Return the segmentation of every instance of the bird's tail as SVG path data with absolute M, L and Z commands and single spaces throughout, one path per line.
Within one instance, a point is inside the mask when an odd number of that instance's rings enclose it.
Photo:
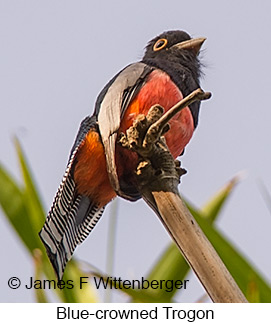
M 52 206 L 45 223 L 39 234 L 42 241 L 45 246 L 47 253 L 59 280 L 62 278 L 67 262 L 70 260 L 75 249 L 78 244 L 82 243 L 94 227 L 100 218 L 104 210 L 104 207 L 98 207 L 89 197 L 83 196 L 77 193 L 71 170 L 72 166 L 73 158 L 71 158 L 62 182 L 58 190 Z

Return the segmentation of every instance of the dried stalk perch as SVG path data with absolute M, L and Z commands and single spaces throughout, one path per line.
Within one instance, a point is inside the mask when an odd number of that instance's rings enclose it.
M 135 121 L 132 127 L 128 129 L 126 135 L 122 134 L 119 141 L 122 146 L 138 153 L 140 159 L 137 169 L 137 176 L 139 189 L 144 199 L 154 210 L 192 268 L 205 288 L 211 299 L 215 302 L 225 302 L 234 303 L 247 301 L 218 255 L 186 207 L 181 198 L 178 191 L 178 187 L 180 176 L 186 172 L 179 167 L 180 163 L 174 160 L 165 143 L 163 135 L 168 129 L 168 122 L 176 113 L 196 100 L 204 100 L 209 98 L 211 94 L 200 89 L 197 89 L 177 104 L 171 109 L 163 115 L 163 108 L 158 105 L 152 107 L 147 116 L 139 115 Z

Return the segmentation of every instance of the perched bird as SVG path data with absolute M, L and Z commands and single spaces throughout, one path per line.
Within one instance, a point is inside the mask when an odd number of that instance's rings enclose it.
M 192 39 L 185 31 L 167 31 L 154 38 L 148 43 L 142 60 L 126 67 L 113 77 L 100 93 L 97 99 L 93 116 L 87 116 L 82 122 L 74 144 L 72 148 L 65 174 L 40 234 L 50 260 L 59 279 L 61 279 L 67 262 L 71 257 L 77 245 L 83 242 L 100 218 L 106 206 L 117 194 L 133 202 L 141 197 L 136 185 L 134 172 L 136 168 L 138 159 L 137 154 L 125 149 L 116 143 L 119 134 L 126 131 L 132 124 L 138 114 L 146 114 L 153 105 L 160 104 L 166 111 L 183 98 L 199 87 L 200 67 L 198 55 L 205 38 L 198 38 Z M 177 114 L 170 120 L 170 129 L 165 135 L 167 145 L 174 158 L 182 154 L 198 123 L 200 103 L 195 102 Z

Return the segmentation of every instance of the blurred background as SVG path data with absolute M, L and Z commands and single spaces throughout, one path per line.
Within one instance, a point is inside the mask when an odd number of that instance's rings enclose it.
M 237 173 L 244 172 L 245 176 L 232 195 L 217 223 L 219 228 L 247 257 L 270 282 L 271 260 L 269 255 L 271 216 L 262 192 L 262 182 L 269 191 L 271 184 L 270 159 L 270 128 L 271 112 L 270 101 L 271 43 L 270 38 L 271 22 L 270 17 L 271 1 L 230 1 L 225 2 L 209 1 L 110 1 L 25 1 L 1 0 L 0 5 L 0 112 L 0 161 L 19 181 L 20 173 L 12 139 L 14 135 L 18 136 L 29 161 L 46 210 L 50 207 L 63 175 L 69 154 L 81 120 L 87 115 L 92 113 L 96 97 L 108 80 L 127 64 L 140 60 L 148 41 L 165 30 L 183 29 L 195 37 L 207 37 L 200 57 L 204 65 L 202 83 L 202 88 L 213 93 L 212 99 L 202 104 L 199 125 L 181 160 L 188 173 L 182 179 L 181 194 L 199 208 L 227 181 Z M 146 274 L 171 240 L 159 220 L 143 201 L 132 203 L 119 199 L 115 253 L 115 264 L 113 274 L 124 279 L 139 279 Z M 35 302 L 33 291 L 23 289 L 11 290 L 6 284 L 10 277 L 15 276 L 26 282 L 33 276 L 33 261 L 0 210 L 0 253 L 1 259 L 0 302 Z M 110 205 L 92 234 L 75 252 L 76 259 L 87 261 L 105 272 L 107 240 L 109 229 Z M 191 272 L 188 290 L 175 298 L 179 301 L 195 302 L 206 293 Z M 118 295 L 115 300 L 122 301 L 122 296 Z

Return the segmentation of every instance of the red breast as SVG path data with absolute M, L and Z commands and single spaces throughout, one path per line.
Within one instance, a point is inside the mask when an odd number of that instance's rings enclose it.
M 89 196 L 100 202 L 100 205 L 105 205 L 116 196 L 110 184 L 106 168 L 106 164 L 104 150 L 98 134 L 91 130 L 87 135 L 85 140 L 79 150 L 77 158 L 77 163 L 75 167 L 74 178 L 77 185 L 77 193 Z M 166 111 L 183 98 L 182 94 L 176 85 L 173 83 L 168 75 L 160 70 L 154 70 L 148 77 L 146 82 L 125 112 L 120 125 L 119 133 L 124 132 L 132 125 L 133 121 L 138 114 L 147 114 L 150 108 L 157 103 L 163 106 Z M 168 147 L 175 158 L 180 155 L 192 136 L 194 130 L 193 117 L 188 106 L 175 116 L 170 122 L 170 131 L 165 135 Z M 137 164 L 137 154 L 116 145 L 116 163 L 119 177 L 123 176 L 132 177 Z
M 148 77 L 145 84 L 129 106 L 126 111 L 121 122 L 119 132 L 125 132 L 132 124 L 135 118 L 139 114 L 147 114 L 150 108 L 155 104 L 159 104 L 167 111 L 178 102 L 184 98 L 178 87 L 175 85 L 167 74 L 160 70 L 154 70 Z M 180 155 L 192 136 L 194 129 L 194 124 L 192 115 L 189 108 L 187 107 L 177 114 L 170 120 L 170 130 L 165 136 L 167 144 L 174 158 Z M 137 161 L 137 157 L 136 154 L 126 150 L 119 146 L 116 146 L 116 162 L 119 176 L 127 172 L 127 168 L 129 165 L 129 169 L 135 169 Z

